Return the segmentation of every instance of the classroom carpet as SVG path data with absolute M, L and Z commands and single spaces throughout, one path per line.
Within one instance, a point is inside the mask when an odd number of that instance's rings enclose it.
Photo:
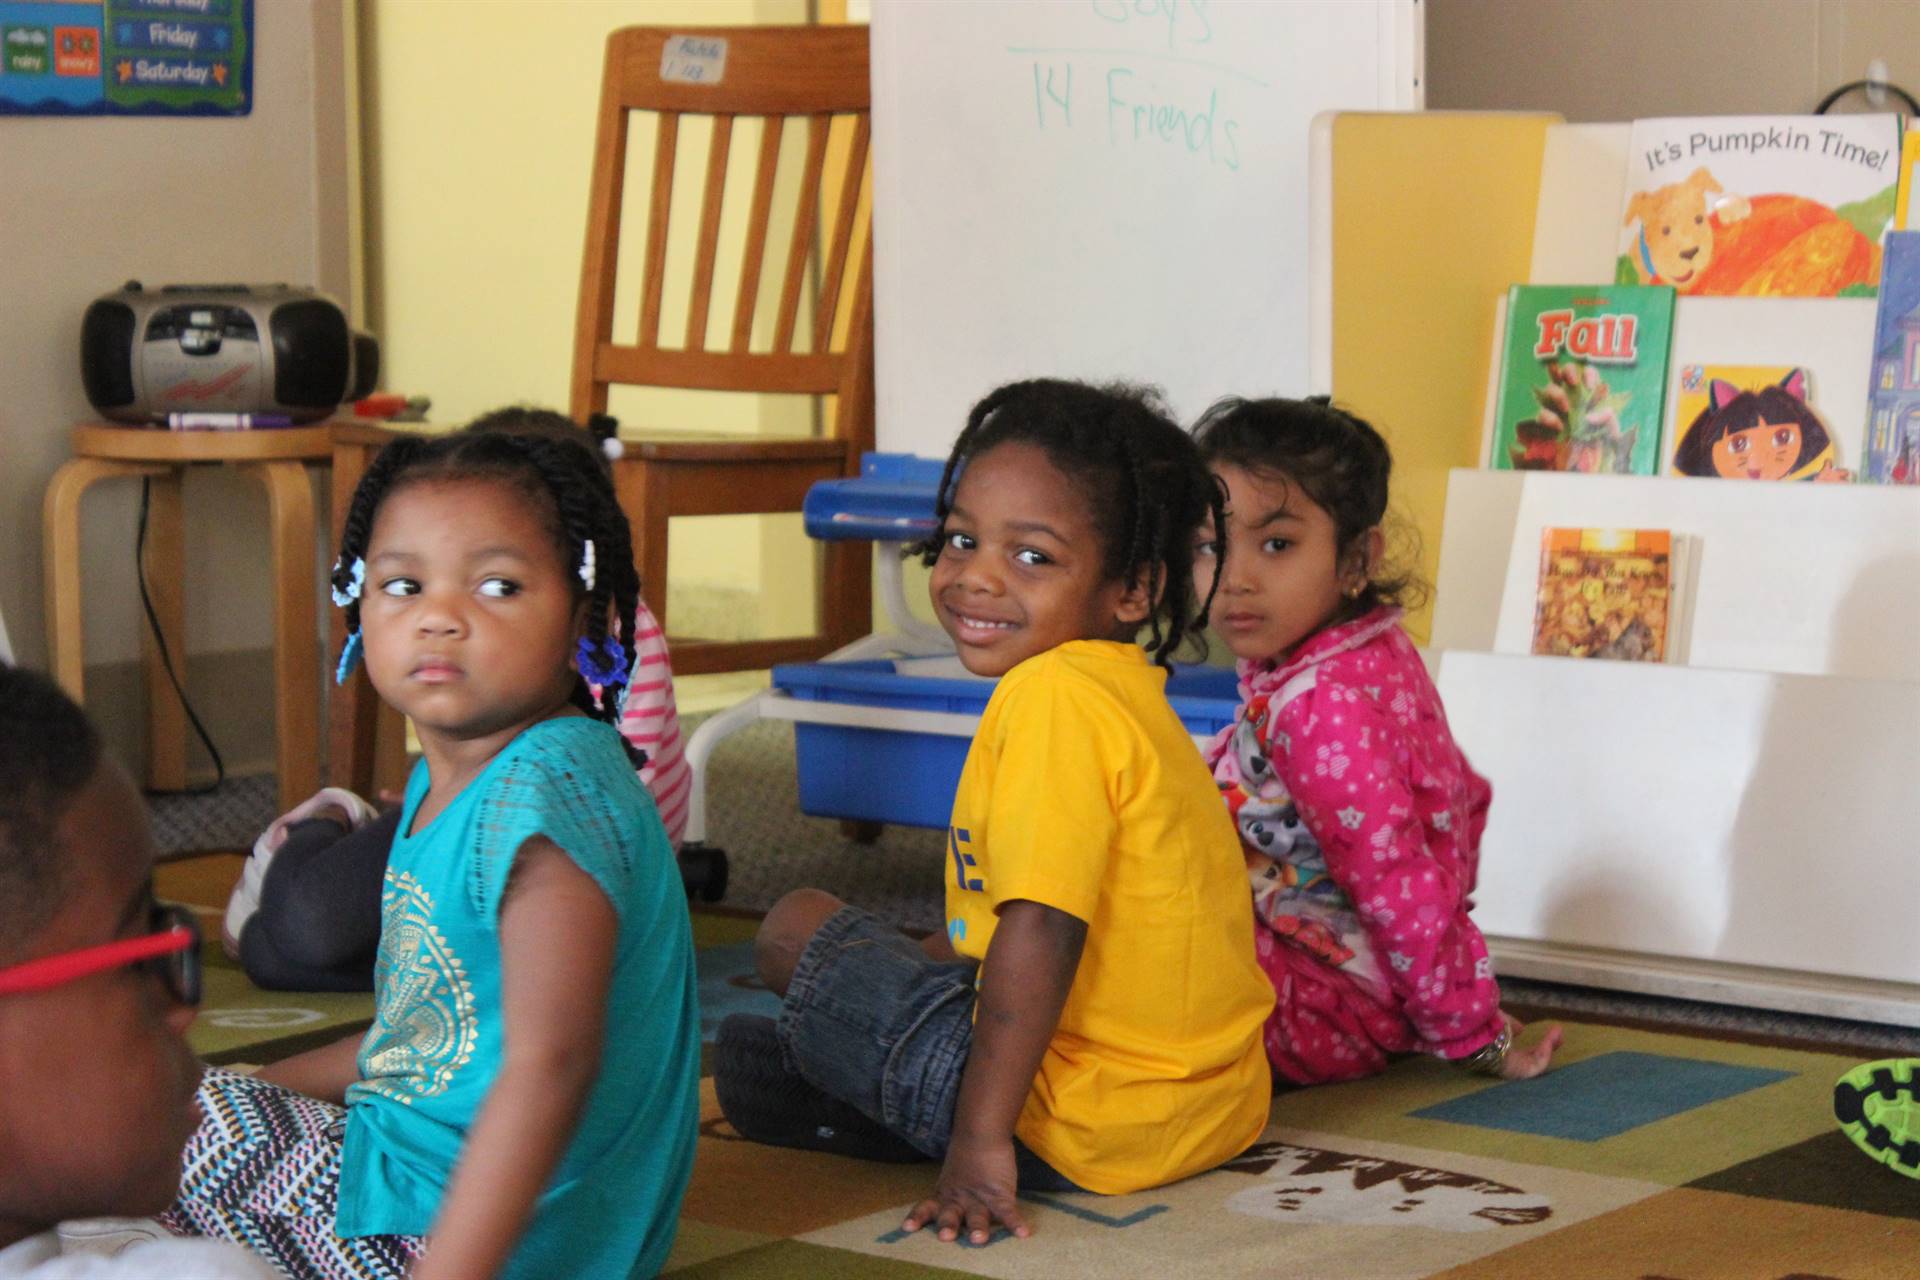
M 900 1232 L 902 1213 L 933 1185 L 935 1165 L 880 1165 L 753 1145 L 730 1131 L 704 1079 L 698 1156 L 667 1275 L 693 1280 L 821 1276 L 900 1280 L 968 1276 L 1047 1280 L 1063 1277 L 1354 1277 L 1366 1280 L 1522 1280 L 1632 1277 L 1641 1280 L 1863 1280 L 1920 1275 L 1920 1185 L 1867 1160 L 1833 1125 L 1832 1084 L 1860 1055 L 1563 1018 L 1567 1041 L 1550 1074 L 1512 1084 L 1471 1076 L 1428 1059 L 1405 1060 L 1374 1080 L 1278 1094 L 1261 1140 L 1226 1167 L 1174 1185 L 1123 1197 L 1030 1194 L 1022 1199 L 1035 1233 L 1023 1241 L 1002 1232 L 980 1247 Z M 371 997 L 257 992 L 210 941 L 206 1005 L 190 1036 L 203 1057 L 222 1062 L 265 1062 L 365 1025 Z M 771 1013 L 778 1003 L 752 976 L 750 913 L 698 910 L 694 921 L 704 1037 L 731 1011 Z M 214 853 L 162 865 L 160 893 L 199 906 L 212 937 L 240 856 Z

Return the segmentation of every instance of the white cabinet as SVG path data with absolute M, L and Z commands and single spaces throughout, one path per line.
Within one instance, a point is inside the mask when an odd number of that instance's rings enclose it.
M 1475 917 L 1491 940 L 1502 973 L 1887 1022 L 1920 1023 L 1920 948 L 1913 943 L 1920 891 L 1920 489 L 1455 470 L 1450 476 L 1432 640 L 1441 691 L 1456 737 L 1495 786 Z M 1541 527 L 1659 527 L 1695 537 L 1690 646 L 1685 666 L 1531 657 L 1529 647 Z

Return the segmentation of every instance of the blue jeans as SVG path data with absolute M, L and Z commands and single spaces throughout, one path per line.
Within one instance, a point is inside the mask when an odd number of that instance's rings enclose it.
M 951 1138 L 955 1105 L 973 1034 L 976 966 L 970 962 L 935 962 L 909 937 L 858 907 L 846 906 L 822 924 L 797 961 L 778 1021 L 778 1036 L 789 1067 L 815 1087 L 851 1105 L 932 1158 L 943 1158 Z M 1015 1139 L 1020 1187 L 1037 1191 L 1082 1190 Z

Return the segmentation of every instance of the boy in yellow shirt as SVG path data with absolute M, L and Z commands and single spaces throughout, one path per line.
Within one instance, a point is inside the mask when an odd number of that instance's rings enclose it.
M 1017 1188 L 1124 1193 L 1198 1173 L 1240 1153 L 1265 1127 L 1271 1086 L 1259 1035 L 1274 998 L 1254 959 L 1251 906 L 1236 838 L 1202 759 L 1164 696 L 1164 666 L 1205 607 L 1193 580 L 1195 536 L 1219 497 L 1191 440 L 1144 393 L 1047 380 L 1004 386 L 975 407 L 949 461 L 928 553 L 935 610 L 971 673 L 1002 678 L 980 722 L 956 795 L 946 868 L 947 935 L 916 944 L 872 916 L 815 889 L 790 893 L 766 917 L 756 945 L 761 977 L 785 999 L 779 1022 L 736 1015 L 719 1028 L 715 1085 L 727 1119 L 749 1139 L 889 1159 L 942 1158 L 940 1181 L 904 1224 L 984 1243 L 996 1221 L 1025 1236 Z

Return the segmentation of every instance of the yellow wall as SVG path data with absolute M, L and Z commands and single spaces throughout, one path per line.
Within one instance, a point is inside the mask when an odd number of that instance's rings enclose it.
M 1336 118 L 1333 137 L 1333 392 L 1335 399 L 1380 427 L 1394 453 L 1393 515 L 1411 526 L 1419 541 L 1418 571 L 1430 585 L 1435 579 L 1449 468 L 1477 466 L 1494 301 L 1509 284 L 1528 275 L 1545 131 L 1558 118 L 1548 114 L 1428 114 L 1346 113 Z M 1429 634 L 1431 610 L 1425 607 L 1409 617 L 1409 628 L 1422 643 Z
M 565 409 L 600 75 L 606 34 L 623 25 L 802 23 L 809 19 L 807 0 L 499 0 L 459 6 L 422 0 L 360 0 L 369 321 L 383 342 L 386 389 L 432 396 L 434 421 L 456 423 L 504 402 L 531 402 Z M 815 555 L 794 517 L 774 517 L 713 519 L 675 522 L 670 573 L 677 590 L 696 583 L 755 594 L 761 634 L 800 631 L 810 626 L 811 593 L 803 587 Z M 611 408 L 629 426 L 804 435 L 814 419 L 810 402 L 801 397 L 728 397 L 707 392 L 630 391 L 615 394 Z M 675 250 L 691 240 L 691 220 L 677 215 L 696 194 L 702 168 L 691 136 L 675 168 L 684 183 L 676 199 Z M 637 129 L 627 168 L 640 181 L 650 171 L 652 135 Z M 639 304 L 623 293 L 616 310 L 631 330 Z M 735 145 L 735 158 L 751 162 L 752 148 Z M 723 279 L 715 297 L 732 297 Z

